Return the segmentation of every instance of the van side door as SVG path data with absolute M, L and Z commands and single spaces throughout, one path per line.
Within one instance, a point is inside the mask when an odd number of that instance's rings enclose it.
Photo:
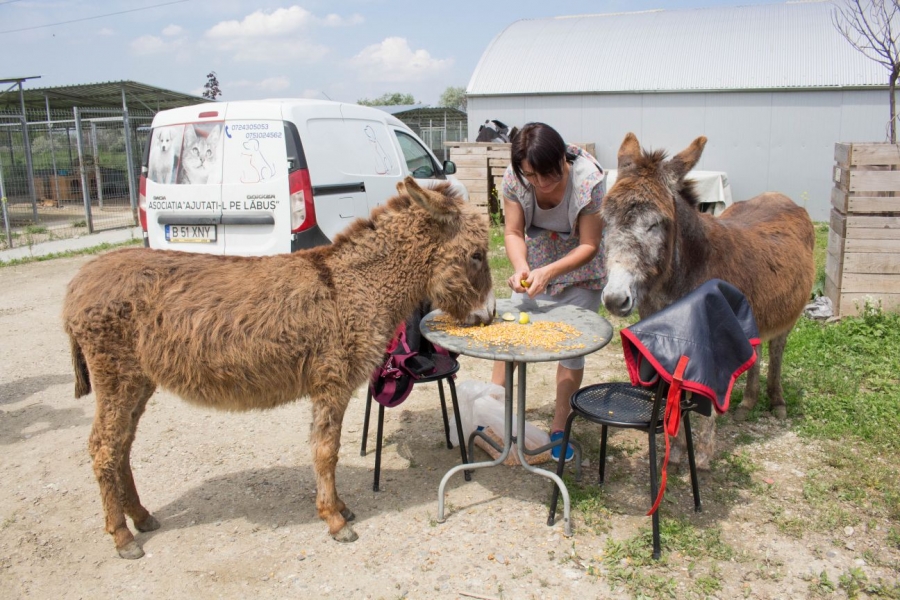
M 344 134 L 353 157 L 356 175 L 365 183 L 367 207 L 358 207 L 360 217 L 365 217 L 377 206 L 383 204 L 390 198 L 397 194 L 396 186 L 404 175 L 403 159 L 398 153 L 389 128 L 385 125 L 384 118 L 378 109 L 350 104 L 342 104 L 341 109 L 344 120 Z

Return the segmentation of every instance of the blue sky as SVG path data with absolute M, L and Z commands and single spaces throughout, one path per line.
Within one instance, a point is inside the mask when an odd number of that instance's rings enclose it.
M 28 88 L 122 80 L 132 80 L 199 96 L 209 70 L 216 70 L 225 101 L 274 97 L 313 97 L 352 102 L 390 92 L 411 93 L 419 103 L 434 104 L 448 86 L 466 86 L 481 56 L 493 38 L 518 19 L 659 9 L 677 10 L 724 5 L 772 4 L 772 0 L 595 0 L 524 0 L 435 2 L 396 0 L 255 0 L 109 0 L 103 3 L 74 0 L 0 0 L 0 79 L 38 75 L 42 78 L 26 82 Z

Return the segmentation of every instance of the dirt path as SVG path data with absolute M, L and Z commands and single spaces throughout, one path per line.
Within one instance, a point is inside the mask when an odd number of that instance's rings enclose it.
M 0 270 L 0 598 L 465 598 L 585 598 L 630 596 L 622 587 L 610 590 L 611 571 L 602 561 L 608 538 L 625 541 L 646 526 L 645 449 L 640 439 L 617 433 L 612 442 L 631 450 L 614 455 L 612 465 L 619 469 L 596 511 L 575 512 L 573 538 L 564 538 L 561 525 L 546 526 L 550 482 L 515 468 L 502 467 L 478 472 L 470 483 L 457 476 L 449 483 L 447 521 L 437 524 L 437 488 L 443 474 L 458 461 L 457 451 L 445 448 L 437 392 L 433 385 L 418 386 L 403 406 L 387 411 L 382 491 L 372 492 L 373 454 L 359 456 L 365 395 L 360 390 L 345 419 L 338 475 L 338 490 L 357 516 L 358 542 L 346 546 L 332 541 L 314 509 L 314 480 L 308 448 L 309 408 L 305 402 L 263 413 L 223 414 L 194 408 L 165 392 L 157 392 L 141 422 L 133 454 L 134 473 L 143 502 L 163 524 L 159 531 L 137 535 L 147 554 L 138 562 L 118 559 L 111 538 L 103 532 L 100 501 L 86 449 L 94 396 L 75 400 L 68 347 L 59 319 L 65 285 L 87 258 L 69 258 Z M 692 514 L 689 484 L 676 476 L 663 509 L 697 526 L 721 531 L 722 541 L 735 550 L 731 559 L 693 561 L 678 555 L 648 570 L 653 576 L 671 580 L 684 597 L 697 596 L 697 577 L 710 575 L 720 580 L 709 597 L 798 598 L 810 594 L 810 575 L 825 571 L 835 583 L 848 566 L 866 569 L 870 579 L 897 577 L 890 570 L 859 558 L 869 543 L 862 531 L 792 537 L 778 532 L 766 508 L 772 501 L 791 506 L 801 494 L 805 468 L 821 459 L 818 448 L 803 445 L 782 426 L 765 420 L 740 430 L 731 425 L 720 430 L 725 447 L 734 447 L 736 436 L 753 435 L 744 448 L 758 468 L 751 481 L 777 481 L 773 494 L 755 494 L 750 482 L 725 495 L 708 488 L 730 484 L 705 475 L 700 490 L 710 493 L 703 515 Z M 529 418 L 543 427 L 549 419 L 555 366 L 542 364 L 530 370 Z M 593 382 L 621 371 L 619 349 L 609 347 L 588 358 L 587 375 Z M 490 363 L 464 358 L 460 379 L 488 380 Z M 583 426 L 580 440 L 593 449 L 600 431 Z

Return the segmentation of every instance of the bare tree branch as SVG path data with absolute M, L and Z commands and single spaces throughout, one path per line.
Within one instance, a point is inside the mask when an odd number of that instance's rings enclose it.
M 890 113 L 889 136 L 891 143 L 896 143 L 896 107 L 895 92 L 897 80 L 900 75 L 900 49 L 897 44 L 900 33 L 900 0 L 836 0 L 831 16 L 834 27 L 852 46 L 868 58 L 884 66 L 889 72 Z

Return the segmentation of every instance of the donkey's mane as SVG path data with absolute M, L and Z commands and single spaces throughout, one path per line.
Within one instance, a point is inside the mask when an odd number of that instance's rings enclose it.
M 635 162 L 634 167 L 638 170 L 650 170 L 656 172 L 660 171 L 664 162 L 668 157 L 667 151 L 661 149 L 649 151 L 644 150 Z M 699 203 L 699 197 L 695 188 L 695 182 L 683 178 L 678 182 L 678 186 L 675 190 L 688 205 L 692 207 L 697 207 Z
M 374 230 L 386 218 L 398 213 L 407 214 L 415 205 L 408 194 L 399 194 L 390 198 L 385 204 L 375 207 L 368 218 L 360 218 L 354 221 L 335 237 L 331 245 L 323 247 L 322 250 L 328 249 L 329 253 L 341 247 L 351 243 L 367 230 Z M 459 194 L 454 190 L 449 182 L 442 182 L 431 190 L 443 195 L 449 199 L 459 198 Z

